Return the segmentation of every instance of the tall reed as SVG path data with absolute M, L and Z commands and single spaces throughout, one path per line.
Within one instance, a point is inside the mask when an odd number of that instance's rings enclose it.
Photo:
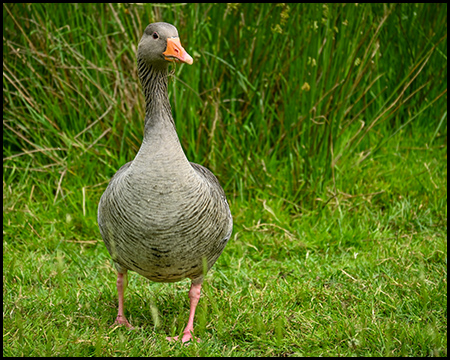
M 317 193 L 328 187 L 344 186 L 346 172 L 359 166 L 378 151 L 388 148 L 400 131 L 412 136 L 423 136 L 425 142 L 446 136 L 447 70 L 447 4 L 276 4 L 253 4 L 95 5 L 80 4 L 4 4 L 3 77 L 4 168 L 10 182 L 23 171 L 44 173 L 53 179 L 53 189 L 47 189 L 53 203 L 63 195 L 70 198 L 71 188 L 80 182 L 73 177 L 82 177 L 90 199 L 95 202 L 101 193 L 103 183 L 125 162 L 131 160 L 139 147 L 142 136 L 144 105 L 137 78 L 135 52 L 142 31 L 149 22 L 164 21 L 173 23 L 178 27 L 182 43 L 194 58 L 193 66 L 175 66 L 170 92 L 174 115 L 180 138 L 190 160 L 204 164 L 216 171 L 229 194 L 241 199 L 250 199 L 262 193 L 281 198 L 294 207 L 314 202 Z

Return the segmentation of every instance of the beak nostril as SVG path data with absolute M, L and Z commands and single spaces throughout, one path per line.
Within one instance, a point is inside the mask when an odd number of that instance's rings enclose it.
M 189 65 L 192 64 L 193 60 L 182 47 L 180 42 L 178 38 L 168 38 L 167 40 L 166 51 L 162 53 L 165 57 L 165 60 L 173 62 L 174 61 L 178 61 L 189 64 Z

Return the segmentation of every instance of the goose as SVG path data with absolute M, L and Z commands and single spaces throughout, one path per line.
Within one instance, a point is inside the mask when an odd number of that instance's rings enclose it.
M 195 309 L 199 301 L 204 275 L 213 265 L 221 254 L 231 236 L 233 225 L 232 217 L 224 191 L 214 174 L 203 166 L 188 161 L 178 137 L 168 96 L 168 68 L 170 62 L 179 62 L 191 65 L 194 61 L 181 45 L 176 26 L 158 21 L 147 26 L 139 43 L 137 53 L 138 73 L 146 103 L 144 133 L 142 143 L 135 158 L 121 167 L 111 179 L 99 202 L 98 209 L 98 223 L 101 235 L 117 271 L 118 313 L 114 324 L 133 328 L 126 318 L 124 311 L 124 295 L 127 285 L 127 271 L 133 271 L 155 282 L 175 282 L 188 278 L 192 280 L 189 292 L 190 306 L 188 321 L 181 338 L 183 343 L 193 339 Z M 166 337 L 170 341 L 178 341 L 180 337 Z

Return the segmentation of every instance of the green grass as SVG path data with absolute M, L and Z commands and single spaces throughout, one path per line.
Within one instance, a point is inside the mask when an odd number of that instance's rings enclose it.
M 3 4 L 3 356 L 19 356 L 447 356 L 447 5 L 413 4 L 316 4 L 228 4 L 149 5 Z M 168 89 L 178 133 L 188 158 L 215 171 L 227 194 L 235 222 L 232 238 L 205 281 L 194 328 L 202 343 L 185 346 L 166 342 L 165 337 L 183 331 L 189 313 L 188 280 L 174 284 L 156 284 L 131 272 L 124 310 L 137 331 L 110 327 L 117 313 L 116 276 L 96 223 L 97 202 L 117 168 L 134 157 L 142 140 L 144 105 L 136 70 L 135 51 L 144 27 L 151 21 L 167 21 L 177 25 L 182 44 L 195 60 L 193 66 L 176 66 Z

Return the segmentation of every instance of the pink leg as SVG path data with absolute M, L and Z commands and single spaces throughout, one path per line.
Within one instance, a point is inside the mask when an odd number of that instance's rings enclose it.
M 193 338 L 193 332 L 194 326 L 193 326 L 196 307 L 198 303 L 200 298 L 201 288 L 201 284 L 196 284 L 192 283 L 189 293 L 190 303 L 190 310 L 188 322 L 186 327 L 183 332 L 182 341 L 183 343 L 188 341 Z M 178 341 L 178 336 L 173 337 L 167 337 L 166 339 L 170 341 L 175 340 L 173 341 Z M 197 339 L 198 343 L 201 340 Z
M 124 273 L 118 273 L 117 276 L 117 287 L 119 303 L 118 310 L 118 314 L 113 326 L 118 325 L 125 325 L 128 329 L 133 329 L 133 326 L 129 323 L 125 317 L 124 312 L 124 292 L 127 286 L 127 274 L 126 272 Z

